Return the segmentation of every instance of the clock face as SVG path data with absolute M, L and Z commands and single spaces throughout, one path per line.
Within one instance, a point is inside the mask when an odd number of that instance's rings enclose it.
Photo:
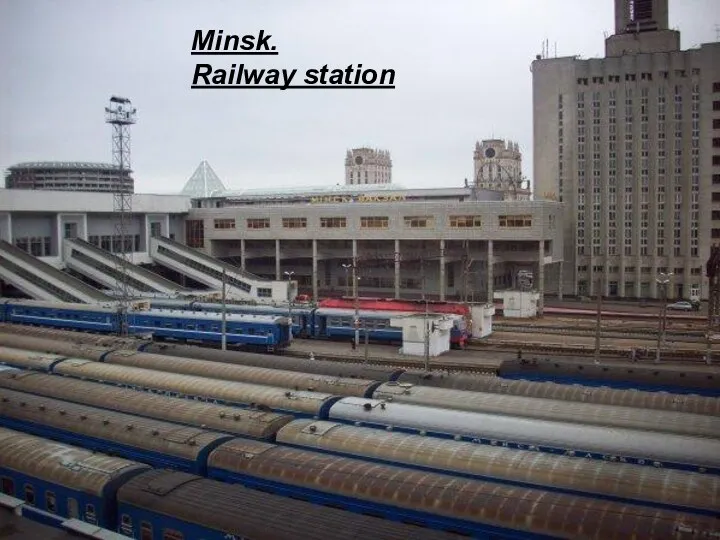
M 361 156 L 357 156 L 355 159 L 355 163 L 358 165 L 362 165 L 363 163 L 363 158 Z
M 488 158 L 494 158 L 496 154 L 495 149 L 493 148 L 487 148 L 485 151 L 485 157 Z

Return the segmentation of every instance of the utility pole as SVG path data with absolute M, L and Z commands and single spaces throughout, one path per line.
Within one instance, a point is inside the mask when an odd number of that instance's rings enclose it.
M 424 368 L 426 372 L 430 372 L 430 361 L 429 346 L 430 342 L 429 327 L 429 313 L 428 302 L 426 298 L 425 303 L 424 328 L 425 332 L 424 347 Z
M 292 310 L 292 305 L 293 301 L 291 287 L 291 279 L 295 272 L 293 271 L 285 271 L 284 273 L 288 278 L 288 302 L 289 324 L 289 339 L 293 339 L 293 332 L 294 324 Z
M 354 309 L 355 313 L 354 320 L 355 329 L 354 334 L 354 340 L 355 348 L 359 347 L 359 328 L 360 324 L 359 317 L 359 308 L 358 287 L 358 283 L 359 277 L 356 275 L 357 271 L 357 260 L 354 256 L 352 267 L 353 292 L 354 300 Z
M 708 279 L 708 310 L 707 333 L 707 346 L 705 362 L 709 365 L 712 361 L 712 343 L 714 335 L 720 327 L 720 248 L 716 245 L 712 245 L 710 249 L 710 256 L 706 264 L 706 276 Z
M 227 335 L 226 320 L 227 316 L 226 305 L 226 270 L 223 265 L 222 274 L 222 307 L 221 314 L 222 312 L 221 333 L 221 348 L 224 352 L 227 347 Z
M 350 286 L 349 273 L 349 269 L 354 265 L 350 264 L 344 264 L 340 265 L 344 268 L 346 275 L 346 287 L 345 296 L 348 297 L 350 296 Z
M 367 326 L 367 318 L 364 327 L 364 332 L 365 330 L 364 339 L 364 363 L 366 364 L 368 363 L 369 345 L 369 334 Z
M 599 365 L 600 361 L 600 350 L 601 332 L 602 310 L 602 277 L 599 277 L 597 281 L 597 312 L 596 325 L 595 346 L 595 350 L 594 363 Z
M 657 344 L 656 351 L 655 362 L 656 364 L 660 363 L 661 357 L 661 350 L 664 345 L 665 339 L 667 312 L 667 286 L 671 279 L 672 273 L 659 273 L 656 279 L 656 283 L 661 286 L 661 293 L 660 297 L 662 302 L 661 306 Z

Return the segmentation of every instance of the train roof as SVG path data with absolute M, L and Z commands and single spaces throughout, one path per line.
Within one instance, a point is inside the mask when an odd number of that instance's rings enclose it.
M 0 393 L 3 399 L 0 408 L 4 416 L 22 422 L 45 426 L 77 435 L 110 442 L 129 447 L 162 454 L 192 461 L 199 460 L 205 451 L 231 436 L 218 432 L 214 432 L 196 427 L 162 421 L 69 402 L 13 390 L 1 389 Z
M 174 516 L 186 522 L 220 531 L 226 534 L 244 538 L 263 538 L 268 537 L 285 540 L 300 538 L 311 540 L 339 540 L 347 538 L 375 537 L 390 540 L 403 540 L 410 537 L 419 540 L 443 540 L 457 537 L 447 533 L 386 520 L 246 488 L 237 484 L 229 484 L 175 471 L 154 470 L 136 477 L 119 489 L 118 498 L 120 504 L 127 504 L 155 513 Z
M 100 497 L 104 496 L 107 486 L 122 477 L 126 477 L 149 469 L 148 466 L 125 459 L 98 454 L 80 448 L 58 443 L 0 427 L 0 456 L 4 467 L 50 482 Z

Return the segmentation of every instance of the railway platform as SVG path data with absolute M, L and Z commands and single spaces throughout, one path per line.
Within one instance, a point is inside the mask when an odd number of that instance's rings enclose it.
M 73 539 L 77 540 L 82 537 L 66 531 L 40 524 L 22 517 L 15 515 L 11 510 L 4 508 L 0 508 L 0 540 L 69 540 Z
M 312 352 L 313 357 L 319 359 L 352 362 L 362 362 L 367 358 L 368 363 L 405 367 L 412 367 L 423 368 L 425 359 L 421 357 L 399 354 L 399 346 L 370 343 L 366 347 L 362 340 L 358 347 L 354 349 L 350 341 L 343 342 L 295 339 L 284 354 L 308 358 Z M 466 370 L 490 374 L 498 368 L 503 360 L 515 358 L 516 354 L 501 352 L 471 351 L 451 350 L 441 356 L 429 358 L 429 369 L 445 369 L 449 366 L 457 365 Z

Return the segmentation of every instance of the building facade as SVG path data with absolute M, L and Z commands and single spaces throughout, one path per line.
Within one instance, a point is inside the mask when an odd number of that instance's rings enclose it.
M 368 148 L 357 148 L 347 152 L 345 163 L 345 167 L 346 185 L 375 184 L 390 184 L 392 181 L 392 162 L 389 151 L 379 150 Z
M 122 242 L 117 230 L 118 217 L 114 210 L 113 195 L 109 193 L 31 192 L 24 190 L 9 189 L 0 191 L 0 238 L 57 267 L 63 267 L 62 252 L 63 238 L 81 238 L 109 252 L 121 253 Z M 167 195 L 134 194 L 132 198 L 133 214 L 126 224 L 126 232 L 133 261 L 139 264 L 148 264 L 152 262 L 148 254 L 149 238 L 154 235 L 162 235 L 182 241 L 185 228 L 184 223 L 190 207 L 190 198 L 181 196 Z
M 668 29 L 668 0 L 615 0 L 615 33 L 606 40 L 605 58 L 581 59 L 577 57 L 537 58 L 533 63 L 534 177 L 536 197 L 564 202 L 564 293 L 593 296 L 599 288 L 603 295 L 630 298 L 676 298 L 707 297 L 707 280 L 703 273 L 712 243 L 720 240 L 720 43 L 703 44 L 700 48 L 681 51 L 679 32 Z M 666 290 L 658 282 L 661 273 L 673 273 Z
M 6 176 L 5 182 L 8 189 L 50 190 L 57 191 L 121 192 L 134 193 L 134 181 L 129 170 L 123 170 L 121 175 L 117 166 L 103 163 L 73 162 L 35 162 L 31 163 L 22 163 L 9 167 Z
M 133 261 L 138 264 L 154 264 L 148 250 L 153 236 L 166 236 L 231 263 L 255 275 L 279 281 L 289 274 L 298 282 L 301 293 L 318 296 L 352 294 L 351 265 L 355 265 L 358 293 L 365 296 L 386 296 L 413 299 L 428 298 L 485 302 L 497 291 L 519 287 L 518 276 L 532 274 L 534 290 L 556 293 L 562 277 L 559 273 L 562 251 L 561 204 L 550 201 L 504 201 L 500 192 L 474 188 L 404 189 L 389 185 L 363 185 L 264 191 L 227 192 L 223 197 L 190 200 L 184 196 L 134 195 L 132 220 L 127 225 Z M 80 238 L 109 252 L 120 252 L 112 194 L 55 192 L 32 193 L 25 190 L 5 190 L 0 197 L 0 238 L 61 269 L 65 266 L 62 247 L 66 238 Z
M 517 275 L 530 272 L 534 277 L 534 288 L 550 293 L 558 292 L 559 264 L 562 252 L 561 204 L 550 201 L 504 201 L 500 192 L 471 188 L 423 189 L 404 189 L 369 186 L 326 187 L 324 193 L 310 189 L 304 193 L 298 190 L 229 194 L 224 198 L 195 201 L 187 219 L 185 237 L 188 245 L 232 262 L 251 273 L 270 279 L 279 279 L 291 272 L 301 291 L 314 297 L 343 294 L 350 295 L 352 288 L 350 268 L 355 265 L 360 295 L 419 299 L 423 296 L 446 300 L 487 301 L 495 291 L 517 287 Z
M 530 200 L 530 193 L 522 174 L 522 156 L 517 142 L 507 141 L 500 139 L 489 139 L 476 143 L 473 156 L 474 166 L 474 181 L 476 186 L 483 189 L 500 191 L 504 193 L 506 198 L 513 198 L 517 200 Z

